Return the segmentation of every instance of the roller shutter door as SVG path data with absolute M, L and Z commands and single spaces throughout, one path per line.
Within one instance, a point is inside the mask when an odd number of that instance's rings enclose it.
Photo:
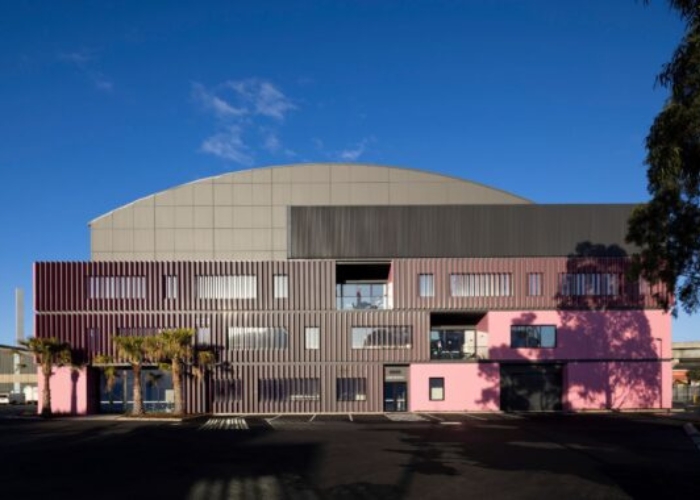
M 562 395 L 563 377 L 562 365 L 552 364 L 502 364 L 500 368 L 501 384 L 501 392 L 500 405 L 502 411 L 562 411 Z

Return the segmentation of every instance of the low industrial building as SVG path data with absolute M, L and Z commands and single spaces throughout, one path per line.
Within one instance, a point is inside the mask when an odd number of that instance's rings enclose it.
M 37 367 L 34 360 L 34 356 L 23 347 L 19 346 L 0 345 L 0 394 L 7 394 L 14 393 L 23 395 L 26 402 L 36 402 L 37 374 Z
M 129 407 L 130 369 L 122 367 L 119 387 L 108 394 L 93 359 L 100 353 L 117 357 L 113 335 L 150 335 L 165 328 L 194 328 L 197 345 L 215 350 L 217 365 L 203 378 L 186 375 L 185 394 L 187 411 L 229 414 L 304 412 L 536 411 L 665 408 L 671 407 L 671 320 L 653 297 L 665 291 L 646 282 L 630 281 L 627 273 L 634 248 L 625 242 L 626 226 L 633 204 L 541 205 L 501 190 L 439 174 L 401 168 L 359 164 L 303 164 L 239 171 L 204 179 L 147 196 L 91 221 L 91 261 L 35 263 L 35 332 L 38 337 L 54 336 L 70 343 L 81 369 L 58 368 L 51 380 L 55 411 L 86 413 Z M 168 408 L 171 387 L 167 375 L 146 370 L 147 401 Z

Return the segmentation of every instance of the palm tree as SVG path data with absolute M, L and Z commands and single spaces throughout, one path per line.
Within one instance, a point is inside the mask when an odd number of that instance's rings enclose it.
M 120 356 L 125 361 L 131 365 L 133 376 L 133 402 L 132 415 L 143 415 L 144 411 L 143 406 L 141 375 L 143 364 L 149 359 L 150 351 L 149 343 L 146 337 L 126 336 L 114 336 L 113 338 Z
M 154 358 L 160 362 L 162 366 L 170 370 L 172 374 L 174 397 L 174 414 L 184 414 L 183 395 L 183 376 L 185 366 L 192 365 L 194 374 L 199 377 L 207 367 L 213 365 L 214 357 L 210 351 L 198 351 L 193 345 L 194 329 L 175 329 L 173 330 L 164 330 L 154 337 L 149 338 Z
M 101 354 L 94 357 L 93 363 L 100 365 L 105 379 L 105 387 L 108 397 L 110 411 L 111 411 L 114 400 L 113 390 L 119 377 L 116 366 L 112 357 L 108 355 Z
M 55 338 L 38 338 L 34 337 L 20 342 L 35 356 L 36 363 L 40 365 L 43 377 L 42 404 L 42 408 L 41 415 L 45 417 L 52 417 L 51 401 L 50 378 L 52 375 L 53 366 L 63 366 L 71 363 L 71 351 L 70 344 L 66 342 L 61 342 Z

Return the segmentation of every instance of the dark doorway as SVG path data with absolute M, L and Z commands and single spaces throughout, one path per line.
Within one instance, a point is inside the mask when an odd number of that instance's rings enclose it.
M 555 364 L 506 364 L 500 366 L 501 388 L 500 406 L 502 411 L 562 411 L 562 404 L 563 371 L 561 365 Z
M 384 382 L 384 412 L 403 412 L 407 411 L 407 382 Z

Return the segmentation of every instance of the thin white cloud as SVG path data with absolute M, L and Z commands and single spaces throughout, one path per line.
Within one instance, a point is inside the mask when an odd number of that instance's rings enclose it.
M 248 166 L 253 160 L 253 152 L 264 150 L 275 155 L 296 156 L 295 152 L 283 145 L 277 133 L 277 129 L 290 111 L 298 109 L 296 105 L 272 82 L 257 77 L 240 80 L 231 80 L 209 88 L 200 83 L 193 83 L 191 90 L 193 98 L 201 108 L 218 119 L 217 127 L 223 127 L 219 132 L 205 140 L 201 147 L 201 151 Z M 247 134 L 244 141 L 244 132 L 255 131 L 256 127 L 261 134 Z
M 209 91 L 202 85 L 198 83 L 193 83 L 192 93 L 193 97 L 206 109 L 214 112 L 219 118 L 237 117 L 247 114 L 247 110 L 235 107 L 230 104 L 222 98 Z
M 111 92 L 114 88 L 114 82 L 99 71 L 93 68 L 98 60 L 93 51 L 83 49 L 78 51 L 59 53 L 58 60 L 69 65 L 73 66 L 89 80 L 99 91 Z
M 231 125 L 225 131 L 215 134 L 204 141 L 201 146 L 202 151 L 242 165 L 248 166 L 253 163 L 253 158 L 250 153 L 250 149 L 244 142 L 242 137 L 243 131 L 241 127 L 236 125 Z
M 268 131 L 265 135 L 263 146 L 265 149 L 273 153 L 278 152 L 282 146 L 280 141 L 277 135 L 272 131 Z
M 89 76 L 96 88 L 103 91 L 110 92 L 114 89 L 114 83 L 110 80 L 105 77 L 102 73 L 96 72 L 90 72 L 88 76 Z
M 343 161 L 347 161 L 351 162 L 355 161 L 361 157 L 365 152 L 370 139 L 365 138 L 355 145 L 354 147 L 342 150 L 338 154 L 338 158 Z
M 65 53 L 60 53 L 58 57 L 59 60 L 76 65 L 76 66 L 83 67 L 89 62 L 93 60 L 93 56 L 90 52 L 85 50 L 80 50 L 82 51 L 77 51 Z
M 297 109 L 297 106 L 280 90 L 275 85 L 268 81 L 255 78 L 236 81 L 232 80 L 225 83 L 224 86 L 234 91 L 238 99 L 245 108 L 249 110 L 251 114 L 269 117 L 282 121 L 288 112 Z

